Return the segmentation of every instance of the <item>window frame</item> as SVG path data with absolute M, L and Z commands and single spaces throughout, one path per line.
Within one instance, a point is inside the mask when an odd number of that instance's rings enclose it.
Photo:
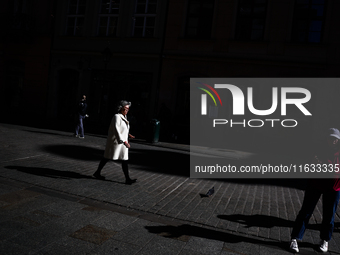
M 160 4 L 160 1 L 156 0 L 156 6 L 155 13 L 147 13 L 149 8 L 149 4 L 151 0 L 144 0 L 145 2 L 145 8 L 144 13 L 137 13 L 138 3 L 139 5 L 138 0 L 135 0 L 134 10 L 132 20 L 133 18 L 132 27 L 131 36 L 137 38 L 155 38 L 156 36 L 156 30 L 157 18 L 158 8 Z M 147 18 L 154 18 L 154 25 L 152 26 L 147 26 Z M 136 22 L 137 18 L 143 18 L 143 26 L 136 26 Z M 148 27 L 153 29 L 153 35 L 151 36 L 146 36 L 146 31 Z M 142 28 L 142 35 L 140 36 L 136 36 L 135 31 L 136 28 Z
M 210 39 L 212 38 L 215 9 L 216 3 L 215 5 L 215 0 L 209 0 L 212 4 L 212 8 L 210 15 L 202 15 L 202 10 L 204 10 L 204 7 L 202 7 L 205 3 L 203 2 L 207 0 L 200 0 L 199 7 L 200 5 L 199 10 L 200 8 L 199 14 L 195 13 L 192 14 L 190 13 L 191 9 L 191 1 L 193 0 L 188 0 L 187 4 L 186 17 L 184 33 L 184 37 L 186 38 L 199 39 Z M 210 18 L 210 25 L 209 32 L 206 34 L 201 33 L 197 32 L 196 33 L 195 35 L 190 35 L 188 29 L 189 31 L 189 19 L 192 18 L 198 18 L 197 31 L 202 31 L 201 28 L 203 27 L 202 25 L 202 21 L 204 24 L 204 17 L 206 17 Z
M 20 13 L 21 14 L 25 14 L 23 13 L 27 14 L 28 12 L 28 7 L 29 5 L 28 0 L 18 0 L 14 1 L 14 8 L 13 10 L 14 14 Z
M 256 14 L 254 12 L 255 7 L 256 9 L 256 5 L 260 5 L 262 3 L 258 3 L 254 2 L 257 0 L 251 0 L 251 14 L 247 17 L 242 17 L 241 14 L 242 3 L 240 2 L 243 0 L 239 0 L 238 2 L 237 11 L 236 23 L 235 34 L 235 40 L 242 41 L 246 41 L 259 42 L 264 41 L 266 26 L 268 9 L 268 5 L 269 1 L 267 0 L 263 0 L 265 1 L 263 4 L 265 8 L 265 9 L 262 15 Z M 246 20 L 248 20 L 252 22 L 248 22 L 250 26 L 247 29 L 248 33 L 245 38 L 239 31 L 244 30 L 243 24 L 242 23 Z M 254 24 L 254 20 L 256 20 L 257 19 L 262 19 L 263 21 L 263 28 L 261 29 L 257 29 L 252 27 Z M 260 37 L 260 39 L 252 39 L 252 35 L 253 31 L 262 31 L 262 33 Z
M 119 18 L 121 10 L 121 6 L 122 2 L 121 0 L 117 0 L 119 1 L 118 9 L 118 13 L 111 13 L 112 9 L 112 0 L 110 0 L 109 11 L 109 13 L 102 13 L 103 4 L 103 0 L 100 3 L 98 16 L 98 20 L 97 27 L 96 36 L 101 37 L 117 37 L 117 32 L 118 28 Z M 100 26 L 100 21 L 102 17 L 107 17 L 107 19 L 106 30 L 105 35 L 100 35 L 99 32 L 101 27 L 105 27 L 104 26 Z M 112 35 L 109 34 L 110 27 L 110 23 L 112 19 L 112 18 L 116 19 L 116 23 L 115 27 L 116 27 L 114 34 Z
M 85 15 L 87 7 L 87 0 L 75 0 L 77 1 L 76 8 L 76 13 L 70 13 L 70 10 L 71 0 L 68 1 L 66 20 L 65 35 L 68 36 L 75 36 L 75 37 L 84 35 L 85 19 Z M 77 34 L 77 30 L 76 30 L 78 26 L 78 22 L 81 17 L 83 20 L 83 24 L 81 34 Z M 72 33 L 69 33 L 69 28 L 71 28 L 71 26 L 69 26 L 70 19 L 71 19 L 74 18 L 73 29 Z M 83 2 L 85 7 L 84 9 L 84 13 L 78 14 L 80 5 L 81 7 L 81 2 Z
M 294 0 L 294 13 L 292 25 L 291 40 L 293 43 L 310 44 L 318 44 L 322 43 L 324 34 L 326 17 L 325 13 L 327 8 L 327 1 L 323 1 L 325 2 L 323 4 L 313 3 L 314 0 L 306 0 L 308 5 L 308 9 L 309 13 L 308 12 L 307 18 L 303 17 L 298 17 L 297 15 L 298 9 L 298 5 L 302 5 L 304 3 L 298 3 L 298 0 Z M 323 13 L 321 17 L 319 19 L 316 15 L 316 17 L 313 17 L 311 13 L 312 7 L 314 5 L 323 5 Z M 311 30 L 311 22 L 313 22 L 314 21 L 320 21 L 322 22 L 320 31 L 315 30 Z M 310 41 L 309 37 L 310 33 L 314 33 L 317 32 L 321 35 L 319 41 Z M 304 21 L 309 23 L 308 29 L 302 30 L 304 29 L 297 29 L 299 21 Z M 299 40 L 299 39 L 301 35 L 301 31 L 305 33 L 303 42 Z

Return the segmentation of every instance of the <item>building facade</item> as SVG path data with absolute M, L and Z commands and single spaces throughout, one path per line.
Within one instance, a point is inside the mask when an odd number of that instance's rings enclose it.
M 339 70 L 340 34 L 337 29 L 340 23 L 336 10 L 340 7 L 339 1 L 329 0 L 280 0 L 276 1 L 266 0 L 171 0 L 169 4 L 162 65 L 162 72 L 160 85 L 159 106 L 167 109 L 172 119 L 167 122 L 173 124 L 170 132 L 175 132 L 175 136 L 180 140 L 188 141 L 189 113 L 188 109 L 189 101 L 189 77 L 293 77 L 339 77 Z M 308 123 L 304 123 L 300 125 L 299 137 L 305 142 L 327 126 L 340 126 L 339 117 L 328 109 L 339 109 L 339 105 L 326 106 L 325 101 L 331 101 L 340 95 L 339 87 L 331 87 L 312 86 L 312 107 L 319 115 L 313 116 Z M 244 137 L 244 143 L 265 143 L 285 144 L 298 141 L 297 137 L 291 137 L 287 130 L 261 129 L 251 129 L 243 128 L 230 130 L 231 147 L 238 145 L 243 146 L 238 138 L 233 142 L 234 137 Z M 255 89 L 255 102 L 265 102 L 266 95 L 270 94 L 259 84 Z
M 108 125 L 116 111 L 117 102 L 124 99 L 133 102 L 129 116 L 134 125 L 140 127 L 134 131 L 141 134 L 149 120 L 154 117 L 159 87 L 161 54 L 163 45 L 164 29 L 167 7 L 167 1 L 149 0 L 145 1 L 101 0 L 64 0 L 58 2 L 54 39 L 51 54 L 51 67 L 49 81 L 49 95 L 48 108 L 49 116 L 64 120 L 71 120 L 74 113 L 74 106 L 82 94 L 87 95 L 89 117 L 86 121 L 106 133 Z
M 52 40 L 53 23 L 55 15 L 54 11 L 56 1 L 32 0 L 1 1 L 0 30 L 1 30 L 0 41 L 0 112 L 2 121 L 7 120 L 12 120 L 21 121 L 25 119 L 45 120 L 46 110 L 48 83 L 48 78 L 50 63 L 50 55 Z
M 14 112 L 26 111 L 36 116 L 42 116 L 49 120 L 64 121 L 72 126 L 75 105 L 83 94 L 87 95 L 89 106 L 87 124 L 92 124 L 95 130 L 105 134 L 118 100 L 125 99 L 131 101 L 132 105 L 129 116 L 138 136 L 144 136 L 150 119 L 155 118 L 161 120 L 161 140 L 189 143 L 189 104 L 190 100 L 189 85 L 190 77 L 269 77 L 284 78 L 311 77 L 316 78 L 339 77 L 340 37 L 338 30 L 340 18 L 337 14 L 340 4 L 337 0 L 169 0 L 62 0 L 58 1 L 24 0 L 2 1 L 4 13 L 1 19 L 12 21 L 9 27 L 5 21 L 0 24 L 5 32 L 1 37 L 0 82 L 2 109 L 9 107 Z M 340 122 L 335 111 L 340 105 L 326 105 L 325 101 L 334 101 L 340 95 L 339 87 L 310 86 L 313 97 L 310 105 L 317 114 L 301 125 L 300 135 L 306 140 L 327 126 L 340 126 Z M 291 142 L 290 134 L 284 130 L 248 129 L 230 131 L 230 137 L 242 136 L 255 143 L 272 140 L 278 136 L 281 142 Z M 268 92 L 265 87 L 259 85 L 254 88 L 254 101 L 265 105 Z

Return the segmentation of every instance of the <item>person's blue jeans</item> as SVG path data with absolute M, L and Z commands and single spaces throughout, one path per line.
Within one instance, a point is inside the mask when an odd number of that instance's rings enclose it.
M 78 115 L 77 122 L 75 130 L 75 134 L 78 135 L 79 133 L 80 137 L 84 137 L 84 131 L 83 120 L 85 117 L 86 116 Z
M 303 204 L 295 221 L 291 236 L 292 239 L 302 240 L 307 225 L 311 217 L 320 197 L 322 194 L 323 199 L 322 203 L 323 207 L 323 216 L 322 223 L 320 231 L 320 238 L 323 240 L 329 241 L 332 236 L 334 228 L 334 217 L 339 201 L 340 195 L 340 191 L 332 191 L 323 193 L 315 188 L 307 188 L 304 197 Z

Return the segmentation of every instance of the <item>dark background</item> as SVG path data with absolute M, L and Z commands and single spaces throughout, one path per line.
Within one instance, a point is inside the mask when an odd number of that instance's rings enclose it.
M 340 18 L 337 12 L 340 4 L 338 0 L 292 0 L 280 1 L 258 0 L 167 0 L 130 1 L 64 0 L 1 0 L 0 71 L 0 121 L 74 131 L 74 108 L 81 95 L 87 95 L 90 117 L 85 120 L 85 133 L 106 134 L 109 123 L 115 111 L 117 100 L 125 99 L 133 102 L 129 116 L 133 133 L 143 140 L 150 129 L 150 120 L 156 118 L 161 122 L 160 140 L 188 144 L 190 140 L 190 121 L 189 117 L 190 99 L 190 77 L 237 77 L 314 78 L 339 77 L 339 32 Z M 340 87 L 319 84 L 311 87 L 312 99 L 312 112 L 321 115 L 321 119 L 301 124 L 300 140 L 284 130 L 274 130 L 260 134 L 244 129 L 238 131 L 248 144 L 258 145 L 265 142 L 272 143 L 268 148 L 278 150 L 285 147 L 281 143 L 289 141 L 291 148 L 300 148 L 307 141 L 313 141 L 325 126 L 339 127 L 338 105 L 327 104 L 336 101 L 340 93 Z M 256 146 L 231 141 L 230 148 L 259 150 Z M 259 86 L 254 86 L 254 92 L 260 100 L 267 97 L 269 92 Z

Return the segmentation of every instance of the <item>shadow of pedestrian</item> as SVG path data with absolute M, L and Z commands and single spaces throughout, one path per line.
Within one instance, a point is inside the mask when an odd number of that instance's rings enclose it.
M 34 167 L 14 166 L 5 166 L 6 169 L 14 169 L 18 171 L 22 172 L 39 176 L 47 177 L 51 178 L 68 179 L 89 179 L 98 180 L 94 178 L 94 177 L 70 171 L 54 170 L 55 169 L 46 168 Z M 105 181 L 117 183 L 125 184 L 125 182 L 121 182 L 109 180 L 102 180 L 100 181 Z
M 284 219 L 272 216 L 255 214 L 256 215 L 247 215 L 235 214 L 233 215 L 218 215 L 217 217 L 220 219 L 238 223 L 244 225 L 244 228 L 248 228 L 255 227 L 265 228 L 282 227 L 293 228 L 294 222 L 289 220 Z M 308 224 L 308 229 L 316 230 L 320 230 L 321 224 Z
M 247 215 L 235 214 L 233 215 L 218 215 L 217 217 L 220 219 L 234 222 L 238 223 L 243 224 L 245 228 L 258 227 L 266 228 L 279 227 L 289 227 L 289 228 L 293 227 L 294 222 L 284 219 L 272 216 L 262 215 L 257 214 L 255 215 Z
M 129 150 L 129 164 L 133 165 L 137 169 L 146 170 L 148 171 L 188 177 L 190 176 L 190 155 L 189 153 L 161 150 L 135 149 L 133 148 Z M 215 180 L 228 182 L 235 183 L 255 185 L 262 184 L 262 185 L 290 187 L 298 189 L 305 189 L 305 185 L 306 181 L 303 179 L 285 179 L 281 178 L 271 179 L 263 179 L 259 178 L 249 179 L 242 178 L 234 179 L 221 178 L 217 179 L 209 178 L 209 180 Z M 230 159 L 228 162 L 232 165 L 236 165 L 240 164 L 240 160 L 234 160 Z M 195 158 L 200 156 L 191 156 L 195 162 Z M 201 198 L 206 196 L 201 194 Z
M 154 150 L 140 149 L 133 149 L 133 148 L 129 150 L 129 164 L 133 165 L 138 169 L 174 175 L 189 177 L 190 175 L 190 159 L 189 154 L 182 153 L 171 151 Z
M 131 148 L 129 151 L 129 164 L 138 170 L 145 170 L 150 172 L 154 172 L 180 176 L 190 177 L 190 153 L 181 151 L 177 152 L 172 150 L 154 149 L 139 149 Z M 96 161 L 99 163 L 103 156 L 105 150 L 86 146 L 67 144 L 58 144 L 56 145 L 46 145 L 42 147 L 43 151 L 63 157 L 86 161 Z M 271 179 L 263 179 L 259 178 L 249 179 L 242 178 L 236 179 L 223 179 L 221 178 L 217 180 L 220 181 L 235 183 L 255 185 L 261 184 L 271 186 L 277 186 L 290 187 L 303 190 L 305 187 L 306 179 L 285 179 L 281 178 Z M 237 160 L 230 159 L 228 162 L 233 166 L 241 163 Z M 194 159 L 200 156 L 192 156 Z M 213 178 L 209 178 L 210 180 L 214 180 Z
M 288 251 L 289 246 L 287 242 L 273 241 L 266 241 L 249 237 L 236 235 L 237 234 L 231 234 L 220 231 L 210 229 L 206 228 L 193 226 L 185 224 L 178 226 L 146 226 L 145 228 L 151 233 L 157 234 L 164 237 L 168 238 L 179 239 L 179 240 L 184 239 L 188 239 L 192 236 L 220 241 L 228 243 L 239 243 L 243 242 L 250 243 L 258 245 L 262 245 L 269 246 L 273 249 L 284 250 Z M 234 251 L 235 253 L 239 253 L 238 251 Z
M 75 145 L 48 145 L 42 147 L 43 150 L 50 153 L 69 158 L 71 158 L 79 160 L 98 161 L 98 162 L 102 159 L 104 151 L 100 149 L 85 146 Z

